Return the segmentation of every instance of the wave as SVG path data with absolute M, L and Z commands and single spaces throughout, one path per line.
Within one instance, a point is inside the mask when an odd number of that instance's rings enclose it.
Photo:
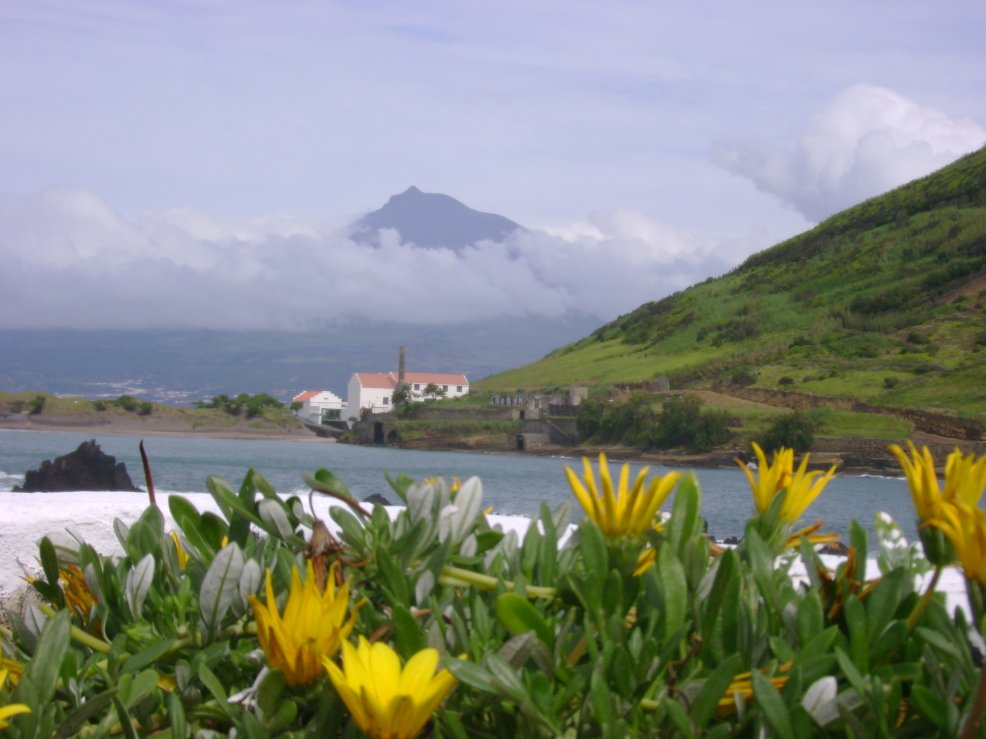
M 22 484 L 24 480 L 24 475 L 22 474 L 10 473 L 0 470 L 0 492 L 11 492 L 14 486 Z

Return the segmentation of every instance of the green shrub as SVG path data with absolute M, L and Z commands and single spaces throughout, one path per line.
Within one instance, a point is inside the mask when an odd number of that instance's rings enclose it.
M 46 403 L 47 397 L 43 395 L 37 395 L 29 402 L 29 415 L 39 415 L 43 410 Z
M 136 410 L 138 406 L 138 401 L 132 396 L 124 394 L 118 397 L 116 401 L 116 404 L 125 411 L 132 412 Z
M 814 434 L 817 427 L 816 422 L 811 415 L 801 412 L 793 412 L 780 417 L 772 423 L 763 435 L 761 445 L 766 452 L 775 451 L 783 447 L 791 448 L 799 452 L 804 452 L 809 450 L 814 440 Z
M 142 416 L 147 416 L 153 413 L 154 407 L 152 403 L 148 401 L 141 401 L 138 405 L 138 414 Z
M 755 384 L 757 381 L 757 373 L 751 368 L 747 367 L 743 367 L 738 369 L 731 375 L 730 380 L 731 384 L 742 386 L 747 386 Z

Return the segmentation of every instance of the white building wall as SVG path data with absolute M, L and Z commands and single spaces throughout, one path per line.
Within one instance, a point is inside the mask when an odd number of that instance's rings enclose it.
M 363 388 L 356 373 L 351 378 L 347 388 L 347 414 L 358 418 L 362 408 L 366 408 L 373 412 L 386 412 L 392 409 L 391 402 L 393 390 L 389 388 Z
M 304 401 L 301 409 L 299 415 L 310 422 L 317 424 L 321 422 L 323 410 L 336 410 L 340 411 L 339 416 L 344 420 L 342 411 L 345 405 L 341 399 L 333 393 L 329 391 L 323 391 Z

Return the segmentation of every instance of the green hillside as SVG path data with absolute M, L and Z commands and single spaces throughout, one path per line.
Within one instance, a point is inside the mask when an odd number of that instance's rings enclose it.
M 487 392 L 587 384 L 598 387 L 644 385 L 668 376 L 672 389 L 715 388 L 727 395 L 779 393 L 859 399 L 880 408 L 906 408 L 986 422 L 986 147 L 933 174 L 841 212 L 811 230 L 753 256 L 731 272 L 639 308 L 536 363 L 487 378 L 479 384 Z

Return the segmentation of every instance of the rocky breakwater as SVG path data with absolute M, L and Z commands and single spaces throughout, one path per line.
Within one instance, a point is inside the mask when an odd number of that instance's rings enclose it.
M 24 485 L 14 488 L 14 492 L 60 492 L 83 491 L 123 491 L 136 492 L 140 490 L 132 482 L 124 463 L 116 461 L 115 457 L 103 452 L 94 439 L 82 443 L 75 451 L 51 460 L 45 460 L 38 469 L 28 471 L 25 475 Z

